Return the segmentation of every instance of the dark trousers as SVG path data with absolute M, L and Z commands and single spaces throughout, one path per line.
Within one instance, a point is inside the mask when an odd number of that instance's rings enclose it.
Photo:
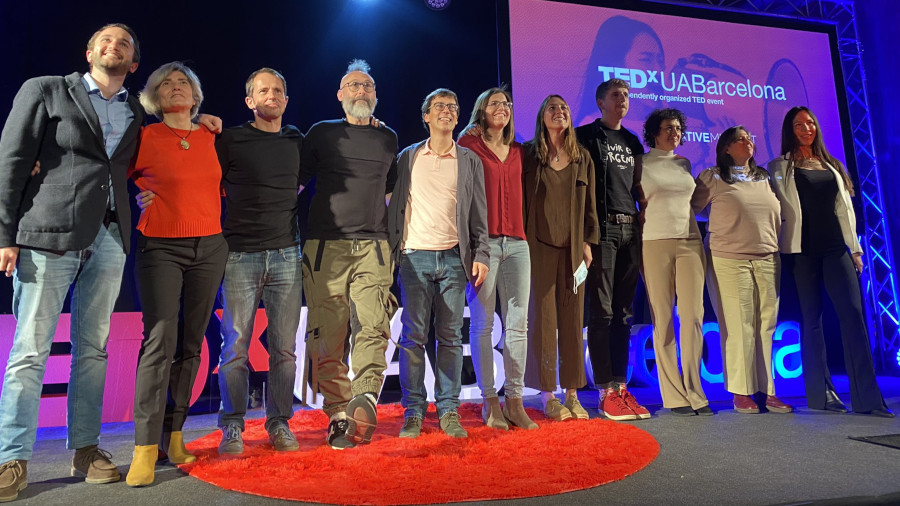
M 870 345 L 863 311 L 858 278 L 849 254 L 845 252 L 823 256 L 798 254 L 792 255 L 794 262 L 794 275 L 802 315 L 801 338 L 801 359 L 808 406 L 814 409 L 824 409 L 826 401 L 826 391 L 835 389 L 827 366 L 825 342 L 822 325 L 822 308 L 821 289 L 823 285 L 832 302 L 839 321 L 846 368 L 849 380 L 852 407 L 854 411 L 863 412 L 886 408 L 876 380 Z
M 607 223 L 601 225 L 601 235 L 599 245 L 592 245 L 594 260 L 589 269 L 587 281 L 587 293 L 589 314 L 588 323 L 588 347 L 593 373 L 594 384 L 599 387 L 608 387 L 612 382 L 625 383 L 629 361 L 629 342 L 635 292 L 640 272 L 641 245 L 639 224 L 619 224 Z
M 138 242 L 137 267 L 143 313 L 144 335 L 138 359 L 135 389 L 134 420 L 136 445 L 159 444 L 162 432 L 180 431 L 186 417 L 193 385 L 200 364 L 200 352 L 218 288 L 223 276 L 228 250 L 227 244 L 220 233 L 212 236 L 185 238 L 167 238 L 139 237 Z

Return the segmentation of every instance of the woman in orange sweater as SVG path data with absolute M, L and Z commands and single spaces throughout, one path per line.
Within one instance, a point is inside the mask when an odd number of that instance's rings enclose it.
M 141 134 L 138 156 L 129 174 L 142 191 L 149 190 L 156 194 L 153 205 L 143 209 L 137 227 L 141 234 L 138 238 L 137 268 L 143 312 L 144 336 L 138 360 L 134 403 L 135 453 L 126 481 L 131 486 L 143 486 L 153 482 L 159 442 L 163 444 L 171 463 L 184 463 L 196 460 L 184 447 L 181 430 L 187 413 L 192 387 L 200 362 L 200 351 L 217 291 L 223 275 L 228 251 L 220 226 L 220 187 L 221 171 L 214 146 L 214 135 L 204 127 L 193 123 L 203 98 L 199 80 L 193 71 L 180 62 L 162 65 L 151 74 L 139 100 L 145 108 L 162 122 L 145 127 Z

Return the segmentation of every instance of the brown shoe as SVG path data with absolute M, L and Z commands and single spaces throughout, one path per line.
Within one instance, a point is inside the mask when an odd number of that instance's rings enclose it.
M 502 410 L 503 415 L 510 424 L 516 427 L 528 430 L 538 429 L 540 427 L 533 421 L 532 421 L 525 411 L 522 397 L 514 398 L 506 397 L 504 406 Z
M 751 396 L 745 395 L 734 394 L 734 401 L 733 399 L 734 408 L 738 413 L 749 414 L 757 414 L 760 412 L 759 407 L 756 402 Z
M 765 404 L 768 411 L 775 413 L 789 413 L 793 411 L 793 407 L 785 403 L 773 395 L 768 395 Z
M 547 402 L 544 407 L 544 414 L 549 418 L 556 421 L 563 421 L 572 419 L 573 415 L 558 399 L 554 397 Z
M 18 496 L 18 493 L 27 487 L 27 461 L 23 460 L 12 460 L 0 465 L 0 502 L 6 502 L 15 500 Z
M 84 448 L 77 449 L 73 458 L 71 469 L 71 476 L 85 476 L 85 483 L 94 484 L 98 484 L 118 482 L 121 478 L 121 474 L 111 460 L 111 454 L 101 449 L 96 445 L 92 445 Z
M 509 430 L 509 427 L 503 415 L 500 403 L 498 397 L 489 397 L 484 399 L 482 410 L 482 418 L 484 422 L 488 427 L 501 430 Z
M 567 396 L 563 405 L 567 409 L 571 412 L 574 418 L 581 420 L 586 420 L 590 418 L 589 414 L 583 407 L 576 396 Z

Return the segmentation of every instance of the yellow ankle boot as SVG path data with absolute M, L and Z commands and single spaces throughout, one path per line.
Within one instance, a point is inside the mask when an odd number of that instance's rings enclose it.
M 126 482 L 129 486 L 136 487 L 144 486 L 152 484 L 154 480 L 155 463 L 157 459 L 158 445 L 135 445 L 133 459 L 126 478 Z
M 196 456 L 188 452 L 184 444 L 182 431 L 175 431 L 170 433 L 167 443 L 169 444 L 164 449 L 169 461 L 174 464 L 181 464 L 196 462 Z

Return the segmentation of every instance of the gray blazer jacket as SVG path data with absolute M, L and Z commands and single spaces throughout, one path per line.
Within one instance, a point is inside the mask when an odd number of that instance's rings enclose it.
M 128 101 L 135 116 L 111 158 L 107 154 L 99 121 L 82 82 L 82 74 L 74 73 L 64 77 L 49 76 L 30 79 L 24 83 L 14 100 L 12 109 L 0 136 L 0 247 L 18 246 L 59 251 L 83 250 L 93 242 L 103 222 L 107 206 L 110 178 L 113 185 L 121 237 L 126 254 L 130 245 L 131 219 L 126 173 L 138 145 L 138 132 L 146 116 L 137 99 L 129 94 Z M 37 160 L 41 162 L 41 171 L 35 178 L 29 175 Z
M 457 194 L 457 224 L 460 255 L 470 282 L 473 263 L 479 262 L 489 266 L 489 252 L 487 218 L 487 207 L 484 186 L 484 175 L 482 162 L 476 154 L 470 150 L 457 145 L 458 167 Z M 397 181 L 392 194 L 388 210 L 388 229 L 393 261 L 399 263 L 405 223 L 404 216 L 408 202 L 412 165 L 419 149 L 425 146 L 425 140 L 404 149 L 399 156 Z

